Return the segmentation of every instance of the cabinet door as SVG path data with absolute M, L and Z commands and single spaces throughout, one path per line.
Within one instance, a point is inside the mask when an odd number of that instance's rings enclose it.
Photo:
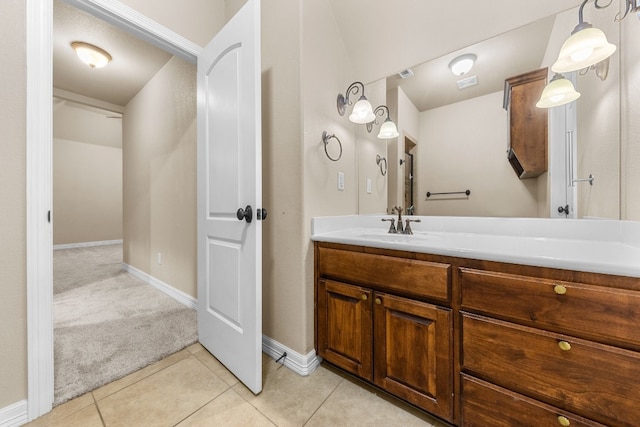
M 317 306 L 318 332 L 318 355 L 328 361 L 350 372 L 370 381 L 373 379 L 372 371 L 372 290 L 329 280 L 319 280 L 318 285 Z
M 375 293 L 374 329 L 375 353 L 374 383 L 386 390 L 434 414 L 446 419 L 452 419 L 453 383 L 452 346 L 451 334 L 452 326 L 452 316 L 450 310 L 425 303 L 380 293 Z

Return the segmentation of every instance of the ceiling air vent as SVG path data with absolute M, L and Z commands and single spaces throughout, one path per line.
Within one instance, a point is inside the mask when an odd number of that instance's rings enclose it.
M 457 82 L 458 89 L 464 89 L 478 84 L 477 76 L 473 76 L 459 80 Z
M 404 79 L 408 78 L 414 75 L 413 71 L 410 69 L 406 69 L 398 73 L 401 78 Z

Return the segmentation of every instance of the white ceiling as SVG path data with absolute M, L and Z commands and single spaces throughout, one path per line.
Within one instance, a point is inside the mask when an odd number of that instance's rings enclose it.
M 53 27 L 53 87 L 124 107 L 156 73 L 165 65 L 172 55 L 106 23 L 106 22 L 73 7 L 61 0 L 54 0 Z M 109 52 L 113 59 L 106 67 L 99 69 L 92 69 L 80 61 L 70 46 L 72 41 L 83 41 L 97 46 Z

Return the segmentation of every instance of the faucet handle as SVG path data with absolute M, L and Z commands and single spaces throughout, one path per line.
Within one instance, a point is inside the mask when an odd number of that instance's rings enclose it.
M 394 205 L 392 208 L 392 212 L 395 211 L 398 213 L 402 213 L 403 209 L 401 206 Z
M 421 222 L 421 219 L 414 219 L 406 218 L 405 223 L 406 221 L 406 224 L 404 230 L 404 234 L 413 234 L 413 232 L 410 226 L 410 223 L 413 222 Z
M 384 218 L 380 221 L 386 222 L 384 221 L 388 221 L 391 222 L 390 227 L 388 233 L 395 234 L 397 233 L 395 226 L 395 218 Z

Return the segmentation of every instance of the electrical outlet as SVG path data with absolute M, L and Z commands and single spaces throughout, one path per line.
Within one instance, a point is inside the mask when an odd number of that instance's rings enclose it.
M 162 265 L 162 253 L 158 252 L 157 255 L 157 264 Z
M 345 177 L 343 172 L 338 172 L 338 179 L 337 184 L 338 190 L 343 191 L 345 187 Z

